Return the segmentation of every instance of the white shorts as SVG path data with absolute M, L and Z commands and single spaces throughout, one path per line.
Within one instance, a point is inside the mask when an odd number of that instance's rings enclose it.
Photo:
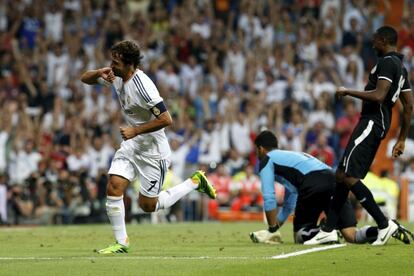
M 109 175 L 117 175 L 127 179 L 131 182 L 139 176 L 140 188 L 140 193 L 145 196 L 150 197 L 158 197 L 159 193 L 161 192 L 164 180 L 170 163 L 168 159 L 155 159 L 142 156 L 137 154 L 133 156 L 126 157 L 122 152 L 122 147 L 116 153 L 112 161 L 111 166 L 108 172 Z

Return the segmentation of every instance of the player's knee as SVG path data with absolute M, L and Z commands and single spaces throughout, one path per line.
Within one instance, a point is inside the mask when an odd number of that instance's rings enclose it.
M 346 232 L 341 232 L 343 237 L 344 238 L 346 242 L 351 243 L 355 243 L 355 234 L 350 233 Z
M 354 227 L 347 227 L 349 228 L 345 228 L 341 229 L 341 233 L 346 242 L 351 243 L 355 243 L 356 241 L 356 228 Z
M 146 212 L 154 212 L 156 209 L 156 202 L 155 204 L 151 202 L 139 202 L 139 205 L 142 210 Z
M 116 181 L 112 179 L 110 179 L 107 186 L 107 195 L 110 196 L 122 196 L 124 193 L 124 189 L 125 185 L 122 184 L 124 183 L 119 183 Z

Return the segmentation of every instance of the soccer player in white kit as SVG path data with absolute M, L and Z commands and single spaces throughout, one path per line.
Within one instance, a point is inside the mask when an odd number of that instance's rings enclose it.
M 87 71 L 81 77 L 81 81 L 91 85 L 99 83 L 106 85 L 112 85 L 117 92 L 123 113 L 128 126 L 120 127 L 120 132 L 124 141 L 116 152 L 109 170 L 109 180 L 107 186 L 107 198 L 106 209 L 116 241 L 115 245 L 97 251 L 102 254 L 125 253 L 129 252 L 129 240 L 126 232 L 123 194 L 129 183 L 138 177 L 141 183 L 138 202 L 140 207 L 147 212 L 152 212 L 162 209 L 168 208 L 181 198 L 195 189 L 206 194 L 213 199 L 217 196 L 214 187 L 210 184 L 202 171 L 197 171 L 186 181 L 165 191 L 161 191 L 169 164 L 170 148 L 167 138 L 164 132 L 164 128 L 172 124 L 172 119 L 155 85 L 147 75 L 138 68 L 142 56 L 138 45 L 131 41 L 120 41 L 111 48 L 111 66 Z

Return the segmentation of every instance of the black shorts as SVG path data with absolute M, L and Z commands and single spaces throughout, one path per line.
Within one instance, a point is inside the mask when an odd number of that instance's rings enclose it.
M 335 176 L 331 170 L 322 170 L 310 173 L 306 175 L 303 183 L 298 191 L 298 196 L 293 224 L 294 224 L 294 232 L 296 232 L 302 228 L 317 228 L 319 218 L 322 212 L 328 213 L 331 199 L 334 193 L 335 181 Z M 357 223 L 354 210 L 348 199 L 342 208 L 338 223 L 338 229 L 341 229 L 356 226 Z
M 369 171 L 384 134 L 383 128 L 377 125 L 371 120 L 361 119 L 355 128 L 348 142 L 348 143 L 338 167 L 343 170 L 349 176 L 360 179 L 363 179 Z

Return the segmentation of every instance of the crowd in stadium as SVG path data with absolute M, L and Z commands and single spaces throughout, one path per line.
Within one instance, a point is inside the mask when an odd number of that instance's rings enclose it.
M 268 128 L 277 134 L 280 148 L 308 152 L 334 168 L 358 119 L 361 102 L 350 99 L 338 100 L 334 96 L 337 86 L 343 86 L 363 90 L 368 71 L 375 65 L 376 58 L 371 48 L 370 38 L 375 30 L 382 25 L 393 7 L 392 1 L 290 0 L 263 0 L 253 1 L 215 0 L 111 1 L 89 0 L 1 0 L 0 9 L 0 223 L 68 223 L 101 222 L 106 220 L 105 206 L 107 173 L 113 155 L 122 140 L 119 130 L 123 120 L 115 94 L 108 87 L 83 85 L 78 78 L 85 70 L 108 65 L 110 46 L 123 39 L 132 39 L 140 43 L 144 58 L 141 67 L 157 86 L 174 120 L 173 126 L 166 130 L 173 151 L 171 169 L 165 183 L 166 187 L 179 183 L 199 167 L 204 168 L 218 191 L 218 204 L 238 211 L 261 206 L 260 181 L 254 173 L 257 159 L 252 141 L 259 131 Z M 399 27 L 399 49 L 405 56 L 405 65 L 409 72 L 410 82 L 414 87 L 414 19 L 407 16 L 414 13 L 414 1 L 407 1 Z M 192 193 L 167 214 L 169 220 L 196 220 L 208 218 L 206 206 L 212 211 L 215 207 L 197 193 Z M 390 175 L 406 175 L 414 184 L 414 125 L 403 158 L 396 161 Z M 128 221 L 146 215 L 137 208 L 135 186 L 125 196 Z

